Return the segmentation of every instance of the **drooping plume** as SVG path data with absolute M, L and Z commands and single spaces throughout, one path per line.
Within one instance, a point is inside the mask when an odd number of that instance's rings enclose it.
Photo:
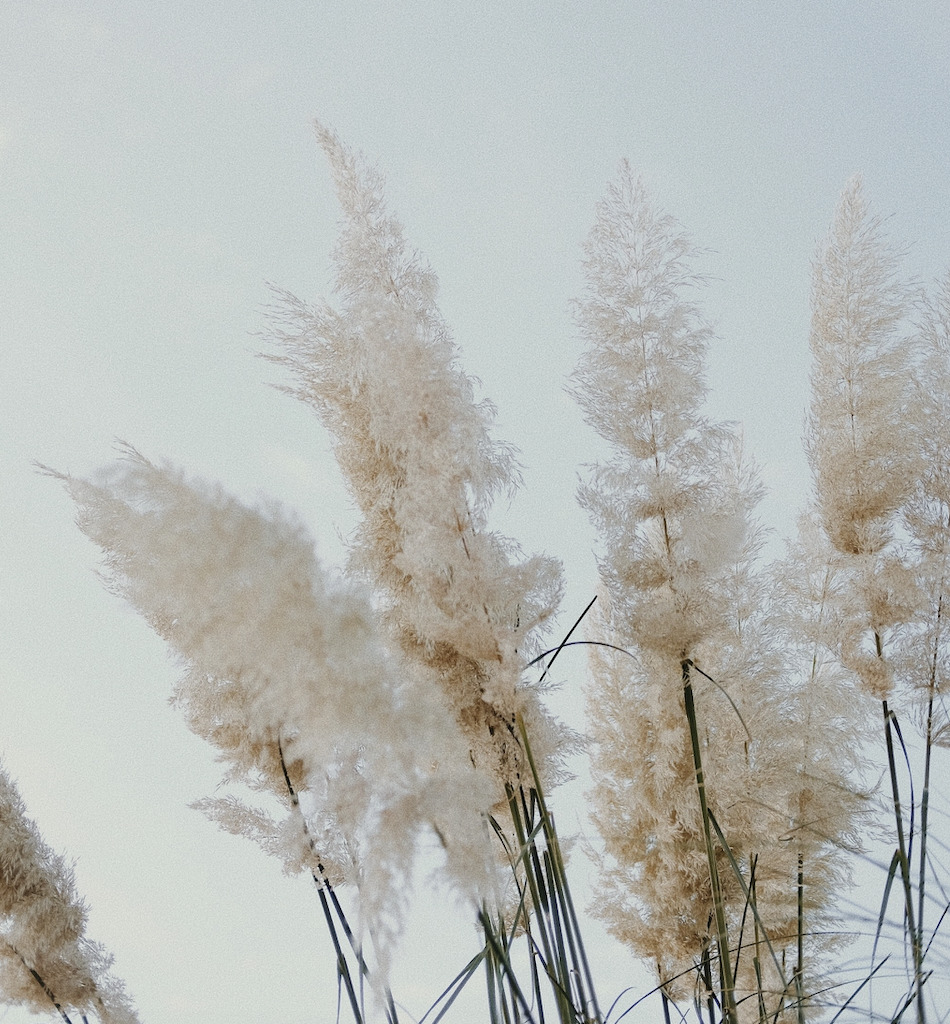
M 320 883 L 357 885 L 364 924 L 386 952 L 399 929 L 418 834 L 429 825 L 444 841 L 450 872 L 469 887 L 466 895 L 479 900 L 490 881 L 487 850 L 479 827 L 492 796 L 469 765 L 464 742 L 437 692 L 414 684 L 378 633 L 376 615 L 364 585 L 333 578 L 316 559 L 308 533 L 276 506 L 251 508 L 211 486 L 187 481 L 177 469 L 152 463 L 131 451 L 94 480 L 63 478 L 78 507 L 80 528 L 105 551 L 106 581 L 141 613 L 181 660 L 185 670 L 173 698 L 193 730 L 217 748 L 231 778 L 272 793 L 290 812 L 281 824 L 231 798 L 201 803 L 223 827 L 252 837 L 293 871 L 306 870 Z

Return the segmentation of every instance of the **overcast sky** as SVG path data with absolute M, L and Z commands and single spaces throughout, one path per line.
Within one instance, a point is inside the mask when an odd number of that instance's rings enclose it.
M 935 2 L 735 2 L 365 0 L 162 0 L 8 0 L 0 5 L 0 753 L 50 843 L 77 860 L 77 882 L 92 906 L 90 933 L 117 953 L 117 965 L 148 1024 L 332 1021 L 332 966 L 314 895 L 248 844 L 222 834 L 186 804 L 212 791 L 220 769 L 166 703 L 175 672 L 159 640 L 95 579 L 96 552 L 73 526 L 71 505 L 54 482 L 33 473 L 31 459 L 81 475 L 110 460 L 117 437 L 249 498 L 263 492 L 286 503 L 311 525 L 323 558 L 338 563 L 352 516 L 321 428 L 306 408 L 268 387 L 280 373 L 256 357 L 271 282 L 311 299 L 327 293 L 338 208 L 309 123 L 318 116 L 377 162 L 387 177 L 391 205 L 441 278 L 441 309 L 454 330 L 464 364 L 498 407 L 497 435 L 520 447 L 526 488 L 495 522 L 527 547 L 562 557 L 568 576 L 565 627 L 594 593 L 594 538 L 573 498 L 579 466 L 600 450 L 562 387 L 580 351 L 569 303 L 581 291 L 580 248 L 606 184 L 624 156 L 706 253 L 701 269 L 712 277 L 703 302 L 718 331 L 710 366 L 712 414 L 740 421 L 769 489 L 762 515 L 786 535 L 809 485 L 799 440 L 807 397 L 809 265 L 846 179 L 858 171 L 893 240 L 910 244 L 906 268 L 928 282 L 950 264 L 950 6 Z M 418 1013 L 444 980 L 415 932 L 407 940 L 396 992 Z M 593 931 L 607 1004 L 626 982 L 641 984 L 626 953 Z M 457 966 L 476 948 L 469 928 L 451 907 L 436 925 Z M 576 718 L 584 665 L 563 658 L 558 708 Z M 562 810 L 562 829 L 587 828 L 579 798 Z M 22 1024 L 27 1014 L 0 1010 L 0 1022 Z M 590 870 L 577 854 L 578 887 Z

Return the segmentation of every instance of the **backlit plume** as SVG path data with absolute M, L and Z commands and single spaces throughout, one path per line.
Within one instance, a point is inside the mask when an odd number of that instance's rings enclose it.
M 345 218 L 335 257 L 340 310 L 283 296 L 272 327 L 282 351 L 271 358 L 294 374 L 292 393 L 314 407 L 333 438 L 335 454 L 362 516 L 343 574 L 331 574 L 316 560 L 308 533 L 276 505 L 250 506 L 127 449 L 123 459 L 90 480 L 62 477 L 79 510 L 79 525 L 105 552 L 106 579 L 164 638 L 185 668 L 174 695 L 191 728 L 217 747 L 231 779 L 272 795 L 284 809 L 284 819 L 230 796 L 199 803 L 225 830 L 248 835 L 293 871 L 306 870 L 322 887 L 355 886 L 363 929 L 371 936 L 383 975 L 406 908 L 417 839 L 428 830 L 443 846 L 445 872 L 471 907 L 499 907 L 499 853 L 490 849 L 488 815 L 532 779 L 520 730 L 525 726 L 544 781 L 557 782 L 567 734 L 554 723 L 522 676 L 560 595 L 560 566 L 551 559 L 520 557 L 514 543 L 486 528 L 491 499 L 519 482 L 512 451 L 489 437 L 493 409 L 474 397 L 474 382 L 458 367 L 456 350 L 435 304 L 436 278 L 404 244 L 401 228 L 384 209 L 380 177 L 347 151 L 330 131 L 318 126 L 317 136 L 329 159 Z

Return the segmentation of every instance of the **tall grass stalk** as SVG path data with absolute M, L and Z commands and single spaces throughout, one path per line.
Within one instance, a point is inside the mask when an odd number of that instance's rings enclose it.
M 507 788 L 508 807 L 518 846 L 511 860 L 512 874 L 519 888 L 519 900 L 512 924 L 513 929 L 523 928 L 527 942 L 538 1012 L 542 1014 L 544 1001 L 539 982 L 541 977 L 546 979 L 560 1024 L 599 1024 L 603 1021 L 576 911 L 571 894 L 565 863 L 553 816 L 549 809 L 523 720 L 519 717 L 517 723 L 520 741 L 531 773 L 530 784 Z M 505 958 L 497 958 L 497 965 L 506 973 L 511 967 L 508 945 L 502 946 L 500 930 L 490 933 L 493 949 L 504 950 Z M 520 987 L 515 987 L 519 1004 L 523 1002 Z
M 713 829 L 707 800 L 705 777 L 703 768 L 698 726 L 690 671 L 691 661 L 682 661 L 683 689 L 686 716 L 688 720 L 697 791 L 707 858 L 717 934 L 720 990 L 725 1018 L 729 1024 L 738 1024 L 732 963 L 722 887 L 720 881 L 716 852 L 712 836 Z
M 898 845 L 896 855 L 898 862 L 904 900 L 905 926 L 913 967 L 913 979 L 910 1002 L 915 1006 L 918 1024 L 926 1024 L 926 1015 L 923 989 L 924 979 L 924 953 L 921 934 L 915 921 L 914 888 L 910 863 L 910 845 L 905 835 L 905 828 L 895 754 L 893 734 L 896 730 L 900 740 L 898 722 L 885 699 L 882 704 L 888 771 L 890 781 L 895 828 Z M 924 852 L 926 844 L 922 841 L 919 845 L 919 854 Z M 913 811 L 911 817 L 911 842 L 913 837 Z M 921 859 L 921 870 L 925 870 L 925 863 Z
M 363 981 L 371 977 L 371 971 L 363 956 L 362 945 L 358 942 L 338 897 L 328 877 L 300 806 L 299 798 L 289 774 L 281 742 L 278 737 L 277 748 L 281 768 L 292 810 L 297 817 L 317 866 L 310 874 L 317 890 L 327 929 L 336 954 L 338 984 L 345 989 L 356 1024 L 365 1024 L 365 997 Z M 387 1024 L 398 1024 L 398 1017 L 392 992 L 387 982 L 383 987 L 386 1020 Z M 339 938 L 337 920 L 356 961 L 360 992 L 357 996 L 347 955 Z

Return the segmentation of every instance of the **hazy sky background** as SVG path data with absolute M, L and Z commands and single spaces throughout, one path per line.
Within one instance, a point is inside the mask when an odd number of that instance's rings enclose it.
M 770 492 L 762 513 L 782 536 L 790 531 L 809 484 L 799 440 L 807 397 L 809 265 L 846 179 L 858 171 L 893 240 L 910 243 L 906 268 L 928 282 L 950 265 L 950 9 L 945 2 L 533 2 L 232 0 L 228 3 L 10 0 L 0 5 L 0 753 L 50 843 L 77 860 L 77 882 L 91 904 L 90 934 L 116 952 L 117 965 L 148 1024 L 333 1020 L 333 969 L 314 894 L 247 843 L 222 834 L 186 804 L 212 791 L 220 770 L 166 702 L 176 670 L 149 629 L 96 581 L 97 553 L 72 525 L 73 509 L 57 484 L 34 473 L 31 459 L 82 475 L 110 459 L 118 437 L 250 499 L 261 491 L 291 505 L 313 529 L 322 558 L 338 563 L 352 517 L 322 430 L 307 409 L 264 385 L 281 380 L 278 369 L 255 358 L 271 281 L 309 299 L 327 293 L 338 213 L 328 174 L 309 127 L 317 115 L 377 161 L 388 179 L 390 203 L 441 279 L 441 306 L 471 371 L 498 408 L 497 434 L 521 448 L 526 488 L 495 522 L 527 547 L 562 557 L 568 577 L 564 628 L 594 593 L 593 535 L 573 500 L 578 468 L 600 450 L 563 387 L 580 351 L 569 303 L 581 291 L 580 246 L 593 221 L 594 206 L 624 155 L 706 254 L 701 269 L 713 277 L 703 302 L 720 335 L 710 355 L 711 413 L 740 421 Z M 431 907 L 408 938 L 394 988 L 416 1013 L 476 947 L 463 913 Z M 625 983 L 643 984 L 627 954 L 592 930 L 607 1004 Z M 584 662 L 563 658 L 557 707 L 577 720 Z M 587 828 L 579 790 L 560 812 L 562 829 Z M 443 970 L 418 936 L 426 927 L 451 954 Z M 0 1009 L 0 1022 L 21 1024 L 29 1015 Z M 583 892 L 588 864 L 576 855 L 576 883 Z

